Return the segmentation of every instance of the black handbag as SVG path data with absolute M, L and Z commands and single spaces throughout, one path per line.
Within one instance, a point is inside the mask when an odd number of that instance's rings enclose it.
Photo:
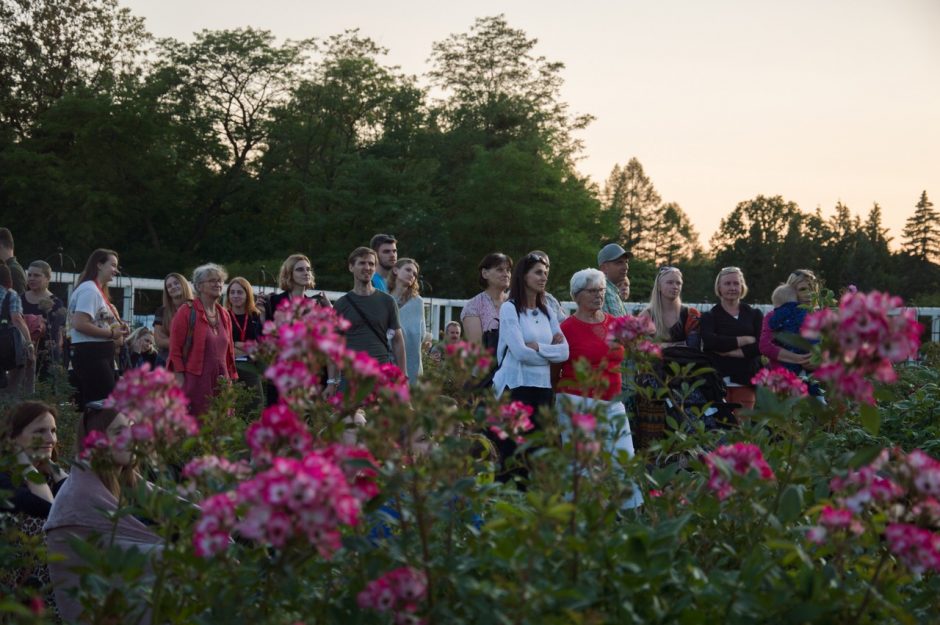
M 27 351 L 26 340 L 19 328 L 13 325 L 10 310 L 10 301 L 13 293 L 9 290 L 4 298 L 0 312 L 0 370 L 5 371 L 16 369 L 25 366 L 27 359 Z

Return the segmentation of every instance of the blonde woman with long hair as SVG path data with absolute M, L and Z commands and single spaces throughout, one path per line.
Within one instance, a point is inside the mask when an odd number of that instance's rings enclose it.
M 164 280 L 164 286 L 162 294 L 162 305 L 156 310 L 153 325 L 154 342 L 158 351 L 158 361 L 164 365 L 169 360 L 170 335 L 169 329 L 175 314 L 184 303 L 193 299 L 193 292 L 190 284 L 186 277 L 178 273 L 168 273 Z
M 389 292 L 398 305 L 401 327 L 404 335 L 406 350 L 406 371 L 410 384 L 414 385 L 423 372 L 422 353 L 422 342 L 426 332 L 423 300 L 420 295 L 419 275 L 420 267 L 414 259 L 402 258 L 393 265 L 388 283 Z
M 665 266 L 659 269 L 655 278 L 649 305 L 641 314 L 650 317 L 654 323 L 656 330 L 655 338 L 665 347 L 682 346 L 699 349 L 700 345 L 700 313 L 696 308 L 682 305 L 681 296 L 683 281 L 681 272 L 677 267 Z

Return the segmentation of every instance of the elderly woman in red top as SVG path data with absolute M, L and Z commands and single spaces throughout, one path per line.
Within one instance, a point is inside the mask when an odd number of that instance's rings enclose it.
M 231 319 L 227 311 L 219 304 L 227 274 L 223 268 L 214 264 L 205 264 L 195 269 L 192 279 L 197 297 L 179 308 L 173 318 L 170 333 L 170 360 L 169 367 L 175 374 L 189 400 L 190 413 L 194 415 L 204 414 L 217 390 L 219 378 L 237 379 Z
M 612 454 L 625 450 L 630 457 L 634 456 L 634 446 L 624 404 L 619 397 L 621 390 L 621 366 L 626 351 L 622 345 L 608 342 L 607 337 L 610 324 L 615 317 L 603 311 L 607 281 L 605 275 L 597 269 L 585 269 L 575 273 L 570 280 L 570 293 L 577 306 L 576 312 L 561 323 L 561 329 L 569 345 L 569 359 L 563 363 L 557 387 L 556 405 L 563 438 L 567 440 L 570 435 L 572 413 L 591 413 L 605 415 L 607 420 L 606 426 L 598 428 L 607 451 Z M 594 375 L 592 380 L 578 381 L 576 371 L 579 361 L 586 363 Z M 642 496 L 637 488 L 623 506 L 632 508 L 642 504 Z

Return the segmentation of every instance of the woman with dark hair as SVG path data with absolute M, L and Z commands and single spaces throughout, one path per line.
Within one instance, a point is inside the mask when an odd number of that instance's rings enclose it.
M 13 506 L 12 512 L 43 520 L 47 517 L 55 494 L 68 475 L 57 466 L 57 438 L 56 419 L 58 415 L 55 407 L 38 401 L 24 401 L 14 407 L 8 416 L 4 425 L 3 438 L 7 448 L 16 454 L 16 458 L 23 471 L 24 478 L 21 483 L 14 484 L 9 473 L 0 473 L 0 490 L 13 492 L 8 502 Z M 30 480 L 25 476 L 36 472 L 44 478 L 42 482 Z
M 226 291 L 225 306 L 229 312 L 232 320 L 232 335 L 235 354 L 235 363 L 240 382 L 246 387 L 257 393 L 260 402 L 262 386 L 256 367 L 251 364 L 251 359 L 246 350 L 250 344 L 257 341 L 262 335 L 262 320 L 261 313 L 256 304 L 252 286 L 246 278 L 238 276 L 232 279 Z
M 57 435 L 56 424 L 57 412 L 55 407 L 38 401 L 25 401 L 15 406 L 6 417 L 2 430 L 3 452 L 15 454 L 17 470 L 20 474 L 15 481 L 10 473 L 0 473 L 0 491 L 11 493 L 7 501 L 7 507 L 0 512 L 0 521 L 7 516 L 24 536 L 40 536 L 56 495 L 68 476 L 57 464 Z M 25 585 L 40 587 L 49 587 L 48 568 L 43 564 L 27 567 L 21 564 L 0 573 L 0 577 L 8 579 L 14 587 Z
M 219 303 L 227 275 L 223 267 L 209 262 L 196 268 L 192 278 L 197 297 L 179 309 L 172 320 L 169 369 L 174 372 L 189 401 L 189 412 L 195 416 L 202 415 L 208 410 L 210 401 L 217 391 L 219 378 L 237 379 L 231 319 L 226 309 Z
M 170 336 L 170 326 L 176 313 L 184 303 L 193 299 L 193 293 L 189 282 L 183 275 L 174 272 L 169 274 L 165 277 L 162 298 L 162 305 L 158 307 L 155 313 L 153 325 L 154 340 L 158 351 L 158 360 L 161 365 L 167 364 L 169 358 Z
M 407 375 L 411 385 L 416 384 L 423 372 L 422 353 L 422 345 L 426 332 L 426 323 L 424 313 L 424 302 L 420 295 L 419 273 L 421 268 L 414 259 L 400 258 L 394 265 L 387 285 L 390 295 L 395 299 L 399 309 L 400 322 L 405 341 L 407 363 L 399 363 Z
M 702 315 L 700 324 L 704 351 L 712 353 L 712 362 L 719 375 L 723 377 L 727 390 L 726 398 L 729 403 L 737 403 L 747 409 L 753 409 L 755 402 L 755 390 L 751 380 L 760 368 L 760 352 L 758 344 L 763 320 L 762 312 L 740 301 L 747 295 L 748 289 L 743 273 L 738 267 L 724 267 L 717 275 L 714 288 L 720 302 Z
M 497 350 L 497 370 L 493 380 L 494 389 L 498 397 L 508 387 L 511 401 L 520 401 L 536 411 L 542 407 L 550 407 L 553 400 L 550 364 L 565 362 L 569 356 L 568 345 L 555 314 L 545 303 L 544 294 L 549 272 L 543 258 L 537 255 L 530 254 L 517 264 L 512 275 L 509 298 L 500 308 L 500 332 Z
M 469 342 L 480 344 L 494 352 L 494 354 L 499 340 L 500 308 L 506 300 L 512 274 L 513 262 L 509 256 L 501 253 L 491 253 L 484 257 L 478 265 L 478 281 L 484 291 L 467 301 L 461 312 L 460 319 L 463 324 L 466 338 Z
M 61 361 L 63 341 L 63 333 L 66 317 L 66 305 L 48 289 L 51 279 L 51 266 L 43 260 L 36 260 L 29 264 L 27 271 L 27 289 L 22 297 L 23 312 L 36 352 L 36 376 L 40 379 L 45 379 L 48 375 L 51 365 Z M 29 392 L 33 389 L 30 385 Z
M 133 489 L 138 482 L 137 458 L 128 446 L 130 422 L 126 416 L 111 409 L 99 409 L 88 407 L 78 427 L 79 452 L 86 451 L 81 447 L 90 432 L 101 432 L 108 441 L 108 450 L 93 457 L 90 462 L 74 462 L 69 478 L 56 496 L 44 527 L 49 555 L 49 569 L 59 613 L 65 623 L 77 622 L 82 612 L 82 606 L 73 594 L 80 583 L 80 573 L 75 572 L 87 563 L 70 546 L 73 540 L 93 541 L 102 550 L 117 546 L 125 550 L 135 549 L 153 558 L 162 551 L 162 540 L 134 516 L 126 514 L 116 515 L 127 490 Z M 128 614 L 127 622 L 141 622 L 147 619 L 147 614 Z M 148 561 L 147 574 L 153 571 Z
M 123 323 L 116 307 L 111 303 L 107 288 L 109 283 L 120 274 L 117 253 L 106 249 L 97 249 L 90 255 L 69 302 L 69 319 L 71 343 L 71 360 L 78 386 L 79 407 L 83 408 L 89 402 L 105 399 L 112 391 L 115 383 L 114 370 L 115 347 L 122 345 L 129 332 L 127 324 Z
M 272 319 L 274 314 L 281 302 L 292 297 L 304 297 L 315 300 L 319 305 L 331 307 L 331 303 L 324 292 L 308 295 L 306 291 L 314 289 L 316 284 L 315 275 L 310 259 L 304 254 L 296 253 L 291 255 L 283 262 L 279 272 L 278 284 L 282 291 L 267 297 L 264 307 L 265 319 Z

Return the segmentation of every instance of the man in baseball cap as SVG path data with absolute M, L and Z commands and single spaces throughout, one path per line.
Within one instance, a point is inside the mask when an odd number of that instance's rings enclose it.
M 599 269 L 605 274 L 607 281 L 603 311 L 615 316 L 622 316 L 626 314 L 625 308 L 619 294 L 619 286 L 627 276 L 629 265 L 628 259 L 632 258 L 632 254 L 616 243 L 611 243 L 604 246 L 598 253 L 597 259 Z

